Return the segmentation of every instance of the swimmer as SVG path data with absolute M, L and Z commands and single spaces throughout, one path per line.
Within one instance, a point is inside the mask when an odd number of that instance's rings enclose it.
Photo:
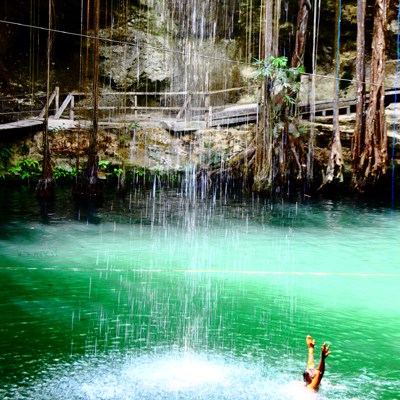
M 321 355 L 319 364 L 317 369 L 315 369 L 314 360 L 314 349 L 315 341 L 309 334 L 306 338 L 306 342 L 308 347 L 308 354 L 307 367 L 303 374 L 303 378 L 307 388 L 316 391 L 318 390 L 325 371 L 325 360 L 330 353 L 329 349 L 330 345 L 323 344 L 321 348 Z

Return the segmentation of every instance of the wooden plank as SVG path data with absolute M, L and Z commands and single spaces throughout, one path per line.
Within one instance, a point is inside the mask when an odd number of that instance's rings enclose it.
M 258 103 L 249 103 L 247 104 L 243 104 L 227 106 L 221 111 L 218 113 L 252 113 L 257 112 L 258 108 Z
M 58 110 L 54 116 L 55 119 L 59 119 L 62 114 L 68 105 L 71 101 L 73 97 L 74 96 L 70 93 L 69 93 L 63 102 L 61 106 Z
M 258 110 L 254 110 L 253 112 L 238 112 L 240 111 L 232 112 L 228 112 L 214 113 L 212 119 L 215 120 L 230 118 L 241 117 L 248 116 L 257 117 L 258 113 L 259 114 Z
M 233 116 L 225 118 L 214 120 L 215 119 L 212 120 L 210 125 L 211 127 L 220 126 L 227 126 L 237 124 L 248 123 L 257 121 L 258 117 L 257 115 L 246 115 L 244 116 Z
M 185 133 L 186 132 L 192 132 L 197 131 L 202 129 L 206 129 L 206 125 L 205 121 L 161 121 L 161 126 L 168 131 Z
M 74 96 L 72 95 L 71 94 L 72 98 L 71 96 L 70 108 L 69 119 L 73 121 L 74 119 L 74 109 L 75 105 L 74 101 Z
M 43 126 L 44 122 L 43 120 L 37 119 L 34 119 L 30 120 L 22 120 L 4 124 L 0 124 L 0 130 L 6 130 L 21 129 L 26 128 Z
M 192 95 L 189 95 L 186 100 L 182 107 L 180 109 L 176 117 L 177 120 L 180 119 L 183 112 L 188 112 L 188 107 L 190 110 L 191 96 Z
M 50 106 L 55 98 L 56 98 L 57 92 L 57 90 L 55 90 L 51 95 L 49 99 L 48 106 L 49 108 Z M 46 105 L 45 105 L 39 115 L 39 118 L 43 118 L 45 116 L 46 110 Z

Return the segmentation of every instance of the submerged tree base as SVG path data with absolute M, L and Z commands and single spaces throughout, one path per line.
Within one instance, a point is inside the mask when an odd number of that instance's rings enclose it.
M 55 194 L 55 189 L 56 183 L 54 177 L 51 177 L 47 178 L 41 178 L 38 183 L 36 189 L 36 195 L 38 198 L 47 199 L 53 198 Z
M 103 195 L 103 186 L 99 179 L 91 179 L 84 177 L 77 181 L 77 183 L 74 187 L 72 191 L 74 197 L 81 198 L 86 198 L 90 199 L 97 198 L 101 198 Z

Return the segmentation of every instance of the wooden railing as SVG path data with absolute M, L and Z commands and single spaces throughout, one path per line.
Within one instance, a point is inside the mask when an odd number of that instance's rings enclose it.
M 157 117 L 168 114 L 167 119 L 178 121 L 185 117 L 185 121 L 202 121 L 202 126 L 211 127 L 243 123 L 256 122 L 259 117 L 259 103 L 251 103 L 243 104 L 224 102 L 220 98 L 227 100 L 232 93 L 238 93 L 237 99 L 243 93 L 252 91 L 254 95 L 258 89 L 254 86 L 243 87 L 199 93 L 181 92 L 101 92 L 99 112 L 109 111 L 107 119 L 114 118 L 120 121 L 136 121 L 140 123 L 142 118 L 151 119 L 151 113 L 158 113 Z M 86 112 L 90 112 L 94 108 L 86 104 L 91 103 L 88 93 L 78 92 L 72 92 L 62 96 L 58 86 L 48 99 L 49 118 L 61 120 L 68 111 L 66 118 L 73 121 L 77 116 L 81 119 L 88 119 Z M 316 101 L 311 108 L 311 103 L 301 103 L 298 107 L 299 115 L 307 119 L 312 113 L 316 116 L 333 116 L 334 100 Z M 349 114 L 355 112 L 356 104 L 356 99 L 340 99 L 339 104 L 339 114 Z M 399 101 L 400 93 L 398 88 L 388 88 L 385 92 L 385 105 Z M 21 121 L 30 119 L 32 124 L 37 124 L 39 120 L 43 120 L 46 110 L 46 105 L 39 113 L 38 117 L 34 117 L 34 109 L 26 117 L 26 112 L 20 117 Z M 138 101 L 142 98 L 160 101 L 160 105 L 148 105 L 145 100 Z M 115 96 L 117 104 L 113 104 L 106 97 Z M 11 128 L 22 126 L 13 122 L 9 124 Z M 219 95 L 219 102 L 213 97 Z M 5 126 L 1 125 L 3 129 L 10 129 Z M 61 106 L 60 101 L 63 96 Z
M 213 96 L 225 96 L 235 92 L 242 93 L 246 91 L 255 90 L 255 86 L 250 86 L 205 92 L 198 92 L 194 93 L 184 92 L 101 92 L 99 111 L 110 111 L 123 116 L 128 113 L 135 118 L 139 118 L 139 112 L 146 114 L 150 112 L 167 112 L 173 114 L 175 119 L 179 120 L 185 115 L 186 119 L 203 119 L 209 125 L 211 122 L 214 114 L 226 108 L 228 104 L 218 105 L 213 105 Z M 82 99 L 88 97 L 88 93 L 78 92 L 72 92 L 67 94 L 60 107 L 60 91 L 57 86 L 49 98 L 48 108 L 53 110 L 54 114 L 50 118 L 60 119 L 69 107 L 68 119 L 74 120 L 77 113 L 81 113 L 92 110 L 94 107 L 80 104 L 74 98 Z M 165 103 L 171 103 L 166 99 L 178 98 L 183 99 L 183 105 L 139 105 L 139 97 L 164 99 Z M 113 96 L 121 98 L 120 104 L 115 105 L 100 105 L 108 102 L 106 97 Z M 43 118 L 47 109 L 45 105 L 39 114 L 39 118 Z M 196 97 L 203 99 L 196 103 L 193 99 Z M 126 105 L 128 98 L 131 105 Z
M 255 86 L 250 86 L 205 92 L 198 92 L 194 93 L 186 92 L 101 92 L 101 98 L 105 98 L 108 96 L 117 96 L 125 99 L 129 98 L 133 99 L 133 105 L 101 106 L 101 100 L 99 110 L 105 110 L 123 113 L 130 112 L 137 118 L 139 111 L 149 112 L 153 111 L 174 112 L 176 113 L 175 117 L 178 121 L 185 113 L 195 113 L 202 115 L 205 121 L 211 121 L 214 114 L 220 112 L 233 104 L 213 105 L 212 96 L 219 95 L 226 95 L 232 92 L 239 92 L 255 90 Z M 69 119 L 74 120 L 75 111 L 80 111 L 91 110 L 93 107 L 80 105 L 75 106 L 75 97 L 83 98 L 88 95 L 81 92 L 74 92 L 68 93 L 60 107 L 59 104 L 60 93 L 58 86 L 49 98 L 49 108 L 54 100 L 55 106 L 55 112 L 53 118 L 59 119 L 69 105 Z M 157 106 L 139 105 L 138 98 L 151 96 L 161 98 L 176 97 L 180 97 L 185 99 L 181 106 L 169 106 L 161 105 Z M 324 100 L 315 102 L 312 108 L 314 113 L 321 116 L 328 116 L 333 115 L 334 109 L 334 100 Z M 355 111 L 357 99 L 341 99 L 339 102 L 339 114 L 349 114 Z M 399 89 L 393 88 L 388 88 L 385 92 L 386 105 L 400 100 L 400 93 Z M 299 103 L 299 113 L 304 117 L 308 117 L 311 112 L 311 105 L 308 103 Z M 204 106 L 193 106 L 193 96 L 203 97 Z M 40 119 L 44 116 L 45 110 L 45 106 L 39 114 Z
M 51 106 L 54 100 L 55 104 L 55 111 L 54 118 L 59 119 L 64 112 L 68 105 L 70 106 L 69 115 L 69 119 L 74 120 L 74 107 L 75 99 L 73 93 L 68 93 L 60 107 L 59 104 L 59 100 L 60 94 L 59 87 L 56 87 L 54 91 L 49 98 L 48 107 L 52 107 Z M 39 115 L 39 118 L 44 118 L 46 110 L 46 106 L 44 106 Z

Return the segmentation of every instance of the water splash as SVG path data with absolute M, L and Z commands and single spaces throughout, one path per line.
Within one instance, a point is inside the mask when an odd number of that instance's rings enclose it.
M 241 359 L 213 354 L 197 354 L 189 352 L 164 352 L 160 349 L 153 354 L 141 355 L 127 355 L 115 354 L 101 357 L 83 358 L 70 363 L 62 363 L 50 367 L 34 380 L 26 383 L 26 388 L 15 388 L 10 392 L 20 399 L 39 398 L 43 400 L 74 399 L 100 400 L 129 399 L 153 400 L 186 399 L 255 400 L 259 399 L 270 400 L 297 400 L 316 399 L 317 395 L 306 390 L 301 382 L 295 380 L 295 376 L 275 366 L 265 366 L 259 361 Z M 318 399 L 324 399 L 323 395 Z

